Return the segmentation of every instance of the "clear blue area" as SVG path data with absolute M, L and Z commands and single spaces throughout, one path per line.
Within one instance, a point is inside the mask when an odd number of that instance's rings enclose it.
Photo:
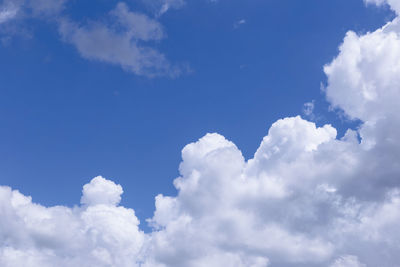
M 138 77 L 115 66 L 83 59 L 72 45 L 61 42 L 55 25 L 34 21 L 29 25 L 35 34 L 30 39 L 14 37 L 9 44 L 0 47 L 0 184 L 10 186 L 32 196 L 34 201 L 46 205 L 74 205 L 79 203 L 82 186 L 95 176 L 101 175 L 122 185 L 125 191 L 122 204 L 135 209 L 140 221 L 152 216 L 155 196 L 160 193 L 174 195 L 173 179 L 177 177 L 181 150 L 185 145 L 198 139 L 208 132 L 217 132 L 236 143 L 247 159 L 252 156 L 272 123 L 280 118 L 301 114 L 303 104 L 315 99 L 317 124 L 333 123 L 341 136 L 347 127 L 354 127 L 356 123 L 343 121 L 329 109 L 319 85 L 326 82 L 322 67 L 337 55 L 339 45 L 348 30 L 363 32 L 374 30 L 394 16 L 387 10 L 364 6 L 363 0 L 248 0 L 221 0 L 216 3 L 189 0 L 184 8 L 168 12 L 159 19 L 169 37 L 154 45 L 174 63 L 188 63 L 193 71 L 175 79 Z M 100 1 L 94 10 L 90 1 L 73 1 L 67 9 L 72 17 L 83 20 L 87 16 L 97 17 L 115 6 L 114 1 Z M 134 9 L 151 14 L 150 9 L 142 4 L 129 2 Z M 234 30 L 233 23 L 243 18 L 247 22 Z

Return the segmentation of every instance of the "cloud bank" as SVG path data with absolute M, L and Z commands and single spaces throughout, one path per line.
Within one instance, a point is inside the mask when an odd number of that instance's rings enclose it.
M 326 96 L 332 107 L 342 110 L 350 119 L 358 119 L 363 122 L 358 130 L 348 130 L 343 138 L 337 139 L 336 129 L 329 125 L 320 127 L 298 116 L 279 120 L 272 125 L 252 159 L 246 161 L 235 144 L 218 134 L 208 134 L 196 142 L 187 145 L 182 151 L 182 161 L 179 168 L 180 176 L 173 182 L 179 193 L 175 196 L 156 196 L 154 216 L 146 221 L 152 226 L 153 232 L 143 233 L 133 210 L 118 205 L 123 191 L 121 186 L 99 176 L 83 187 L 81 205 L 71 208 L 62 206 L 46 207 L 32 202 L 31 198 L 7 187 L 0 187 L 0 266 L 120 266 L 175 267 L 230 266 L 241 267 L 289 267 L 293 266 L 316 267 L 398 267 L 400 260 L 400 179 L 400 141 L 400 108 L 397 102 L 400 96 L 400 23 L 397 17 L 382 28 L 364 35 L 348 32 L 341 46 L 338 56 L 323 68 L 328 78 Z M 135 33 L 143 38 L 159 38 L 158 26 L 154 24 L 149 31 Z M 400 1 L 368 1 L 377 4 L 390 4 L 393 10 L 398 10 Z M 108 31 L 93 26 L 100 37 Z M 88 29 L 71 26 L 78 33 Z

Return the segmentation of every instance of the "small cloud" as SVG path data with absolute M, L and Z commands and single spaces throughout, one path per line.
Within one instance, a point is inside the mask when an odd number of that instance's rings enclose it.
M 9 7 L 11 8 L 5 8 L 1 10 L 0 11 L 0 24 L 4 23 L 12 19 L 17 16 L 18 9 L 14 7 Z
M 131 11 L 125 3 L 119 3 L 115 9 L 109 13 L 116 24 L 108 24 L 100 22 L 95 23 L 93 22 L 86 25 L 80 25 L 66 19 L 60 20 L 59 31 L 64 41 L 74 45 L 82 57 L 88 59 L 120 66 L 124 70 L 149 77 L 164 76 L 177 77 L 183 72 L 179 66 L 171 65 L 164 55 L 157 50 L 149 46 L 144 45 L 143 42 L 150 41 L 158 41 L 165 37 L 163 28 L 158 21 L 143 14 Z
M 178 9 L 184 6 L 185 5 L 185 1 L 183 0 L 158 0 L 154 2 L 153 5 L 157 7 L 155 8 L 158 9 L 157 16 L 160 16 L 167 12 L 168 10 L 173 9 Z M 144 2 L 146 2 L 145 0 Z
M 314 110 L 315 104 L 315 100 L 310 101 L 312 102 L 308 102 L 303 105 L 303 110 L 302 110 L 305 117 L 310 118 L 308 119 L 314 120 L 315 118 Z
M 236 29 L 240 27 L 242 25 L 246 23 L 246 20 L 244 19 L 240 19 L 242 20 L 236 21 L 233 25 L 234 29 Z

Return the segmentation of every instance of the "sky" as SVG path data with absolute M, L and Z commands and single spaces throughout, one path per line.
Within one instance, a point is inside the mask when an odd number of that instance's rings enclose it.
M 400 11 L 400 0 L 248 0 L 128 0 L 124 1 L 30 0 L 0 0 L 0 186 L 0 266 L 28 266 L 142 266 L 146 267 L 265 266 L 394 267 L 398 265 L 400 202 L 399 134 L 400 122 L 397 100 L 400 96 L 400 28 L 397 15 Z

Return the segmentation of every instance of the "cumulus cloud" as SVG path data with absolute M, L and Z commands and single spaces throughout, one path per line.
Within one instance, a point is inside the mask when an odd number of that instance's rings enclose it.
M 398 107 L 396 99 L 399 93 L 400 76 L 398 75 L 400 70 L 400 39 L 397 32 L 398 24 L 398 18 L 384 27 L 374 32 L 359 36 L 353 32 L 348 32 L 340 49 L 340 54 L 337 59 L 325 67 L 325 71 L 328 76 L 329 84 L 327 88 L 327 97 L 334 107 L 342 108 L 351 118 L 356 118 L 366 121 L 375 120 L 381 117 L 396 113 Z
M 7 187 L 0 187 L 0 211 L 1 215 L 0 226 L 0 265 L 7 267 L 25 266 L 29 267 L 50 266 L 139 266 L 140 258 L 140 252 L 146 239 L 145 235 L 138 227 L 139 222 L 133 210 L 117 206 L 122 189 L 114 183 L 97 176 L 88 184 L 84 186 L 82 198 L 84 206 L 71 208 L 58 206 L 48 208 L 32 202 L 30 197 L 25 196 L 18 192 Z
M 83 192 L 81 200 L 81 204 L 86 205 L 108 204 L 111 205 L 118 205 L 121 200 L 121 195 L 123 192 L 121 185 L 117 185 L 113 182 L 105 179 L 99 176 L 94 178 L 90 183 L 83 186 Z
M 338 56 L 324 68 L 328 81 L 326 95 L 332 106 L 343 111 L 349 118 L 362 120 L 362 124 L 359 129 L 347 131 L 344 137 L 338 139 L 336 129 L 330 125 L 319 126 L 298 116 L 279 120 L 272 125 L 252 158 L 246 161 L 237 145 L 218 134 L 208 134 L 196 142 L 187 145 L 182 151 L 182 161 L 179 167 L 180 176 L 173 182 L 178 191 L 176 196 L 157 195 L 154 216 L 147 221 L 154 231 L 146 234 L 139 230 L 139 222 L 133 210 L 118 206 L 123 187 L 98 176 L 83 187 L 81 205 L 72 208 L 60 206 L 46 207 L 33 203 L 31 199 L 8 187 L 0 187 L 0 266 L 121 266 L 174 267 L 232 266 L 242 267 L 324 267 L 394 267 L 400 262 L 399 248 L 400 232 L 398 225 L 400 220 L 400 167 L 398 163 L 400 156 L 400 111 L 396 101 L 400 96 L 400 38 L 400 26 L 397 18 L 377 31 L 361 35 L 349 32 L 342 43 Z M 153 26 L 151 32 L 131 33 L 146 38 L 157 38 L 157 27 Z

